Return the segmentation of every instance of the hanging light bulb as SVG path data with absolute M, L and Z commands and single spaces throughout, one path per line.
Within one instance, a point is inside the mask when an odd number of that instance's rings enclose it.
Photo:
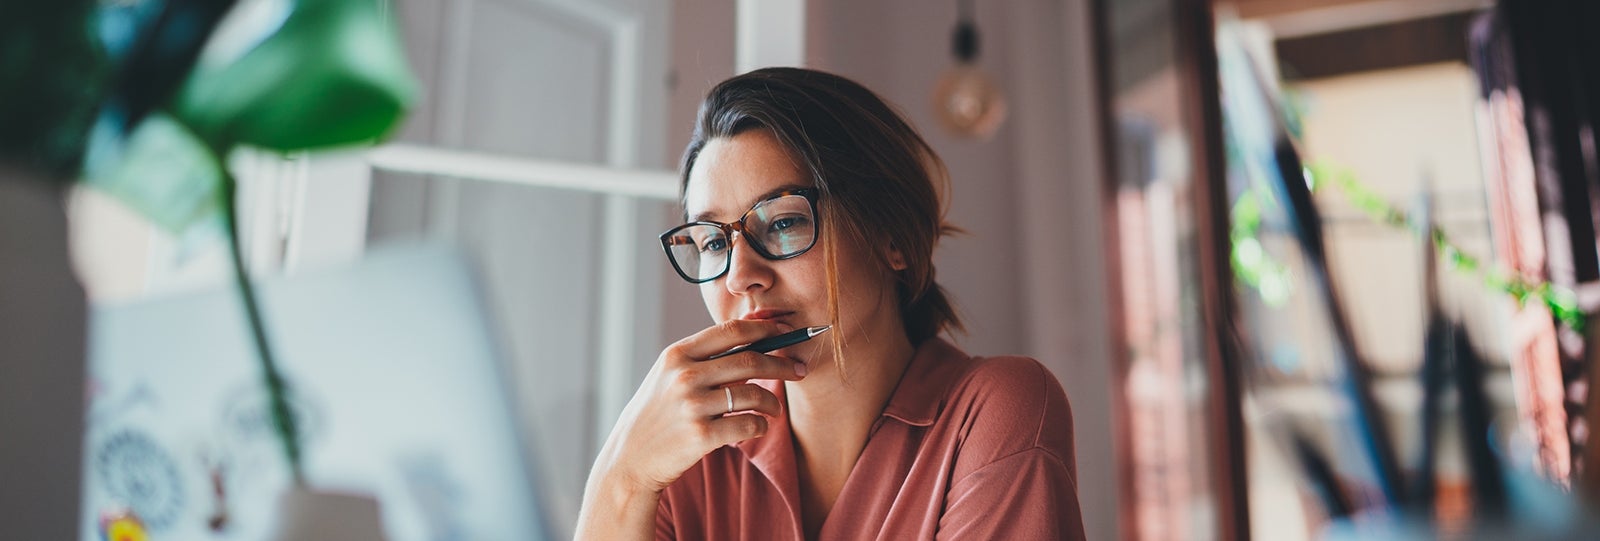
M 978 31 L 971 12 L 970 0 L 958 0 L 958 19 L 953 36 L 953 50 L 956 63 L 941 75 L 934 89 L 933 99 L 936 116 L 946 128 L 958 135 L 970 137 L 987 138 L 993 135 L 1007 115 L 1007 106 L 1003 93 L 987 74 L 976 66 L 978 50 Z

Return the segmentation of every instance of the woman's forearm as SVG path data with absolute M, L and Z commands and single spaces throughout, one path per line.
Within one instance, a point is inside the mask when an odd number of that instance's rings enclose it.
M 772 392 L 748 381 L 755 379 L 797 381 L 804 377 L 803 366 L 793 360 L 751 351 L 711 358 L 737 346 L 782 334 L 782 324 L 776 321 L 736 319 L 704 330 L 665 348 L 616 423 L 598 455 L 587 483 L 576 538 L 584 540 L 653 538 L 661 492 L 712 451 L 764 434 L 768 418 L 783 415 L 781 404 Z
M 654 523 L 660 499 L 660 492 L 644 489 L 635 483 L 630 483 L 607 476 L 593 476 L 586 489 L 577 527 L 575 539 L 581 541 L 616 540 L 648 540 L 654 538 Z

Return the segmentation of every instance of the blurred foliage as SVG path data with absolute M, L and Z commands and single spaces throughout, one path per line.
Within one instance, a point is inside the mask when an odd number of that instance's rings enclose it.
M 1443 229 L 1434 226 L 1430 240 L 1445 267 L 1466 275 L 1476 275 L 1489 289 L 1509 295 L 1521 306 L 1533 301 L 1543 305 L 1566 327 L 1580 334 L 1584 332 L 1585 318 L 1583 311 L 1578 307 L 1575 293 L 1546 281 L 1485 267 L 1478 258 L 1463 251 L 1454 243 Z M 1420 235 L 1431 229 L 1410 214 L 1394 206 L 1358 180 L 1352 170 L 1323 162 L 1308 166 L 1308 176 L 1324 180 L 1317 185 L 1331 183 L 1337 186 L 1351 204 L 1364 212 L 1375 222 L 1398 228 L 1408 229 Z
M 390 19 L 379 12 L 378 0 L 269 0 L 246 2 L 234 11 L 234 0 L 8 0 L 0 6 L 0 160 L 43 172 L 55 179 L 84 178 L 88 185 L 106 192 L 168 231 L 178 233 L 207 218 L 219 218 L 227 226 L 235 279 L 244 303 L 271 404 L 273 424 L 297 484 L 305 484 L 299 436 L 285 399 L 286 385 L 277 368 L 264 321 L 242 259 L 237 222 L 236 183 L 224 166 L 230 153 L 243 144 L 281 153 L 374 142 L 394 130 L 418 93 Z
M 1236 278 L 1258 293 L 1264 304 L 1276 308 L 1285 306 L 1294 288 L 1293 274 L 1286 265 L 1274 259 L 1260 241 L 1260 230 L 1262 226 L 1264 206 L 1274 205 L 1275 201 L 1269 193 L 1257 193 L 1259 189 L 1249 188 L 1237 198 L 1231 210 L 1230 222 L 1231 264 Z
M 0 160 L 45 172 L 52 178 L 72 178 L 84 152 L 88 133 L 108 79 L 105 57 L 96 45 L 89 20 L 96 3 L 86 0 L 0 1 Z
M 1268 190 L 1247 189 L 1235 199 L 1231 211 L 1231 263 L 1236 278 L 1249 289 L 1255 291 L 1267 306 L 1283 307 L 1292 291 L 1293 276 L 1286 266 L 1273 258 L 1260 242 L 1260 231 L 1263 226 L 1263 210 L 1274 208 L 1279 204 Z M 1545 306 L 1562 325 L 1581 334 L 1587 324 L 1573 292 L 1545 281 L 1485 267 L 1478 258 L 1460 249 L 1443 229 L 1434 226 L 1429 240 L 1446 268 L 1461 274 L 1475 276 L 1490 290 L 1508 295 L 1520 305 L 1534 302 Z M 1339 190 L 1347 202 L 1363 212 L 1375 223 L 1424 235 L 1429 228 L 1410 214 L 1393 205 L 1357 179 L 1353 171 L 1327 162 L 1317 162 L 1307 167 L 1306 178 L 1315 193 L 1331 185 Z
M 148 115 L 127 137 L 125 142 L 106 143 L 103 139 L 121 137 L 97 129 L 97 143 L 92 148 L 96 155 L 91 157 L 84 183 L 111 196 L 140 214 L 165 231 L 178 233 L 203 220 L 216 217 L 221 209 L 220 187 L 225 178 L 223 168 L 216 155 L 184 125 L 167 114 Z M 111 148 L 115 148 L 115 157 L 99 156 Z
M 279 24 L 219 32 L 223 46 L 209 48 L 174 99 L 171 110 L 203 140 L 219 150 L 238 144 L 285 152 L 370 143 L 392 131 L 418 93 L 392 26 L 379 12 L 373 0 L 304 0 L 292 4 L 291 11 L 258 19 Z M 228 42 L 250 44 L 254 46 L 227 47 Z

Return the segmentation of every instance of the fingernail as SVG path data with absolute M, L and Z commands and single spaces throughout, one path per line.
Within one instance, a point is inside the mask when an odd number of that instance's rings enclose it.
M 803 362 L 796 362 L 794 365 L 794 370 L 796 375 L 800 377 L 804 377 L 808 371 L 807 365 Z

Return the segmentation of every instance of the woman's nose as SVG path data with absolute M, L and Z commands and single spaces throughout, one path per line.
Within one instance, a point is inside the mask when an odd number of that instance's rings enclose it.
M 733 246 L 730 255 L 730 266 L 725 284 L 729 291 L 736 294 L 771 287 L 773 277 L 769 261 L 762 257 L 751 244 L 746 236 L 741 232 Z

